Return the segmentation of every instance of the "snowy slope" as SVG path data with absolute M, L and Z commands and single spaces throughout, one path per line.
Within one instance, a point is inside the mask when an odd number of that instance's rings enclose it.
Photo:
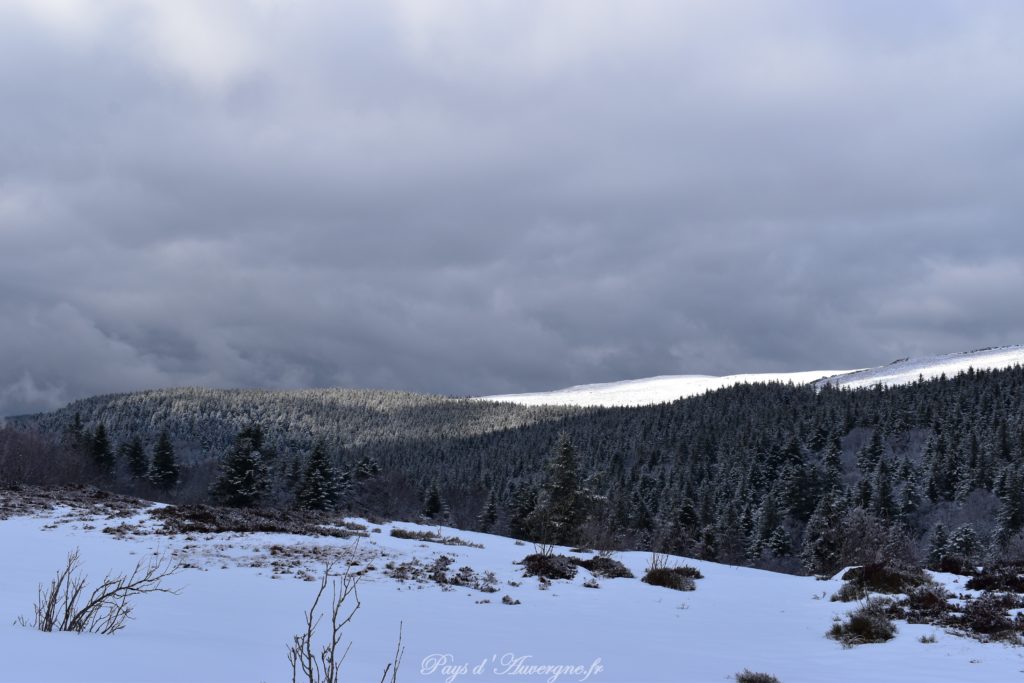
M 541 405 L 614 406 L 636 406 L 668 402 L 743 383 L 790 382 L 797 384 L 806 384 L 832 375 L 849 372 L 848 370 L 823 370 L 788 373 L 760 373 L 723 376 L 692 375 L 661 376 L 652 378 L 584 385 L 548 392 L 487 396 L 481 400 L 510 402 L 528 405 Z
M 404 628 L 405 655 L 399 680 L 407 682 L 590 681 L 597 683 L 720 683 L 744 668 L 772 673 L 785 683 L 856 682 L 1002 682 L 1021 679 L 1024 649 L 963 639 L 926 626 L 899 622 L 899 635 L 889 643 L 845 649 L 823 636 L 835 617 L 857 606 L 822 599 L 839 588 L 839 580 L 824 581 L 685 559 L 704 574 L 694 592 L 682 593 L 644 584 L 638 579 L 600 579 L 600 589 L 585 588 L 586 569 L 571 581 L 557 581 L 544 591 L 514 563 L 534 549 L 499 536 L 442 529 L 484 547 L 452 547 L 390 537 L 390 527 L 421 528 L 410 524 L 382 524 L 381 531 L 359 541 L 359 568 L 372 566 L 358 591 L 362 606 L 344 634 L 354 644 L 343 666 L 343 681 L 376 681 L 392 655 L 400 621 Z M 320 554 L 348 550 L 351 540 L 278 534 L 110 535 L 103 526 L 147 520 L 145 512 L 126 520 L 66 516 L 60 510 L 35 516 L 17 516 L 0 522 L 0 680 L 23 683 L 65 681 L 118 683 L 272 681 L 289 680 L 284 644 L 298 631 L 317 584 L 302 579 L 281 548 Z M 122 632 L 111 636 L 40 632 L 11 624 L 17 616 L 30 611 L 38 582 L 48 579 L 74 547 L 78 547 L 93 581 L 111 569 L 128 570 L 146 553 L 175 551 L 193 566 L 172 580 L 182 594 L 140 597 L 135 617 Z M 384 575 L 384 567 L 418 557 L 427 561 L 443 553 L 454 558 L 453 569 L 463 565 L 497 574 L 498 593 L 397 581 Z M 537 665 L 600 666 L 593 675 L 499 675 L 501 657 L 510 653 Z M 640 577 L 649 558 L 645 553 L 623 553 L 618 557 Z M 919 636 L 936 634 L 935 644 L 920 644 Z M 507 594 L 522 604 L 503 605 L 500 597 Z M 433 667 L 442 658 L 453 668 Z
M 849 388 L 871 387 L 879 384 L 890 386 L 912 383 L 922 377 L 927 380 L 937 378 L 944 374 L 949 378 L 964 372 L 971 368 L 978 370 L 988 370 L 1003 369 L 1024 363 L 1024 346 L 1011 346 L 901 360 L 882 367 L 851 372 L 827 378 L 818 382 L 819 387 L 825 384 Z
M 668 402 L 743 383 L 775 382 L 801 384 L 814 383 L 818 388 L 827 384 L 851 388 L 868 387 L 881 383 L 889 386 L 912 383 L 922 376 L 926 379 L 937 378 L 943 374 L 951 377 L 972 367 L 977 370 L 1003 369 L 1024 363 L 1024 346 L 1008 346 L 996 348 L 902 360 L 876 368 L 857 370 L 827 370 L 784 373 L 760 373 L 723 376 L 691 375 L 666 376 L 607 383 L 583 385 L 547 392 L 485 396 L 481 400 L 499 401 L 530 405 L 625 406 L 647 405 Z

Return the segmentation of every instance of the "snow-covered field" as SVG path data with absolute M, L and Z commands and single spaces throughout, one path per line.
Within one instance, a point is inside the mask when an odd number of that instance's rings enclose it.
M 792 382 L 796 384 L 805 384 L 846 371 L 840 370 L 823 370 L 789 373 L 763 373 L 730 375 L 721 377 L 704 375 L 672 375 L 642 379 L 584 385 L 548 392 L 486 396 L 482 400 L 517 403 L 527 405 L 565 405 L 613 407 L 646 405 L 668 402 L 743 383 Z
M 944 374 L 948 377 L 953 377 L 966 371 L 971 368 L 975 370 L 996 370 L 1024 364 L 1024 346 L 1010 346 L 969 352 L 948 354 L 901 360 L 881 367 L 851 372 L 821 380 L 818 385 L 828 384 L 849 388 L 871 387 L 880 384 L 887 386 L 893 386 L 912 383 L 922 377 L 926 380 L 937 378 Z
M 448 546 L 390 537 L 390 528 L 429 529 L 405 523 L 366 525 L 382 531 L 358 540 L 356 568 L 372 565 L 359 588 L 362 606 L 344 635 L 354 643 L 342 669 L 348 682 L 378 681 L 393 652 L 401 622 L 406 646 L 399 681 L 594 681 L 598 683 L 723 682 L 744 668 L 772 673 L 785 683 L 811 682 L 1008 681 L 1024 679 L 1024 648 L 979 643 L 924 626 L 902 623 L 893 642 L 845 649 L 823 636 L 834 618 L 854 606 L 827 600 L 841 583 L 688 560 L 704 574 L 695 591 L 683 593 L 644 584 L 638 579 L 600 579 L 598 590 L 582 585 L 591 576 L 583 568 L 573 581 L 558 581 L 542 591 L 536 578 L 524 578 L 516 562 L 534 550 L 507 538 L 448 529 L 439 530 L 484 547 Z M 302 568 L 318 571 L 317 555 L 348 552 L 354 540 L 277 534 L 111 535 L 101 529 L 124 521 L 146 530 L 158 526 L 144 511 L 124 520 L 85 517 L 60 509 L 0 521 L 0 681 L 150 682 L 155 681 L 289 681 L 286 645 L 298 630 L 318 584 L 300 578 Z M 16 617 L 30 612 L 39 582 L 50 579 L 71 549 L 78 548 L 93 580 L 112 570 L 130 570 L 141 556 L 170 551 L 193 566 L 170 580 L 181 595 L 149 595 L 138 598 L 136 619 L 115 636 L 44 633 L 12 624 Z M 453 558 L 452 571 L 463 565 L 497 574 L 499 592 L 485 593 L 468 588 L 446 589 L 434 582 L 401 582 L 385 575 L 385 569 L 418 558 L 427 564 L 443 553 Z M 525 657 L 524 664 L 581 667 L 576 673 L 534 674 L 507 670 L 501 659 Z M 645 553 L 623 553 L 617 557 L 641 577 L 649 558 Z M 935 633 L 937 643 L 921 644 L 918 637 Z M 501 604 L 504 594 L 522 602 L 517 605 Z
M 926 379 L 936 378 L 944 374 L 951 377 L 972 367 L 977 370 L 1001 369 L 1024 363 L 1024 345 L 998 348 L 901 360 L 882 367 L 858 370 L 826 370 L 783 373 L 760 373 L 723 376 L 691 375 L 665 376 L 616 382 L 584 385 L 548 392 L 486 396 L 480 400 L 511 402 L 528 405 L 637 406 L 668 402 L 743 383 L 775 382 L 801 384 L 814 383 L 818 386 L 829 384 L 851 388 L 866 387 L 882 383 L 889 386 L 912 383 L 922 376 Z

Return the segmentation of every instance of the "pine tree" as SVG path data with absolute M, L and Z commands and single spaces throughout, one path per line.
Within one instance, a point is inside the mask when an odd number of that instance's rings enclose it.
M 179 477 L 179 468 L 168 432 L 164 429 L 160 434 L 154 451 L 149 473 L 149 480 L 157 488 L 163 491 L 168 491 L 177 485 Z
M 338 477 L 337 472 L 326 453 L 324 446 L 318 443 L 314 448 L 308 463 L 297 498 L 299 508 L 310 510 L 333 511 L 337 503 L 339 495 Z
M 879 460 L 874 473 L 870 502 L 872 511 L 884 519 L 890 519 L 895 515 L 896 507 L 893 498 L 893 486 L 888 466 L 884 460 Z
M 536 510 L 538 494 L 535 488 L 527 485 L 522 485 L 513 493 L 511 507 L 509 514 L 509 529 L 512 536 L 518 539 L 531 540 L 535 537 L 532 521 Z
M 444 506 L 438 486 L 436 482 L 433 482 L 425 497 L 422 512 L 424 516 L 432 519 L 438 516 L 443 512 Z
M 498 514 L 497 503 L 493 488 L 488 494 L 485 504 L 478 518 L 478 523 L 480 530 L 486 532 L 492 529 L 497 520 Z
M 147 478 L 149 474 L 150 464 L 148 456 L 139 436 L 134 436 L 123 445 L 123 455 L 129 474 L 136 479 L 142 479 Z
M 803 550 L 801 552 L 801 560 L 807 571 L 813 574 L 828 574 L 838 569 L 840 565 L 843 536 L 842 526 L 845 509 L 841 496 L 834 492 L 823 495 L 809 520 L 804 532 Z
M 541 521 L 545 536 L 545 541 L 562 545 L 573 543 L 586 515 L 586 494 L 582 489 L 575 449 L 567 436 L 561 434 L 556 452 L 549 462 L 546 481 L 543 488 L 546 497 L 541 516 Z M 639 494 L 639 487 L 634 490 L 634 503 L 642 508 L 644 513 L 650 516 L 644 500 Z M 633 514 L 640 514 L 635 506 Z
M 115 461 L 104 423 L 100 423 L 96 428 L 91 441 L 91 454 L 94 461 L 98 468 L 105 474 L 110 474 L 114 472 Z
M 823 460 L 823 486 L 826 491 L 838 488 L 842 486 L 842 479 L 841 448 L 838 441 L 830 441 L 827 446 Z
M 258 426 L 243 429 L 238 435 L 231 450 L 221 462 L 219 477 L 212 487 L 211 493 L 218 502 L 233 507 L 253 507 L 259 504 L 269 488 L 268 470 L 262 456 L 263 436 L 262 431 Z
M 881 430 L 876 428 L 867 444 L 858 451 L 857 456 L 857 465 L 863 475 L 867 476 L 874 472 L 876 466 L 884 454 L 884 446 L 882 440 Z
M 928 566 L 937 569 L 941 567 L 943 559 L 947 556 L 947 552 L 948 534 L 945 526 L 940 522 L 935 525 L 933 530 L 929 546 L 928 559 Z
M 1001 546 L 1005 546 L 1011 537 L 1024 526 L 1024 500 L 1022 500 L 1022 489 L 1024 489 L 1024 480 L 1019 469 L 1012 469 L 1004 474 L 1001 488 L 1000 503 L 996 518 L 997 523 L 995 535 L 996 542 Z

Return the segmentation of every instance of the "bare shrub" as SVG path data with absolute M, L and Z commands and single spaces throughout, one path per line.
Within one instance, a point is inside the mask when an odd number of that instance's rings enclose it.
M 294 636 L 292 642 L 288 647 L 287 657 L 292 669 L 292 683 L 339 683 L 340 669 L 351 647 L 351 642 L 339 653 L 344 629 L 352 620 L 361 605 L 358 595 L 357 588 L 361 576 L 352 572 L 349 564 L 341 574 L 333 573 L 336 565 L 333 561 L 327 563 L 316 595 L 310 608 L 305 614 L 305 631 Z M 330 631 L 325 644 L 317 648 L 314 643 L 318 629 L 324 617 L 319 605 L 324 598 L 329 585 L 331 590 L 330 617 Z M 394 660 L 386 665 L 380 683 L 397 681 L 398 670 L 404 650 L 402 643 L 401 624 Z
M 536 576 L 547 579 L 563 579 L 570 580 L 575 577 L 577 570 L 575 559 L 564 555 L 559 555 L 537 553 L 526 556 L 521 562 L 524 567 L 525 576 Z
M 390 534 L 393 537 L 408 540 L 414 540 L 437 543 L 446 545 L 471 547 L 478 548 L 484 548 L 482 544 L 474 543 L 455 536 L 444 536 L 438 533 L 431 531 L 421 531 L 409 530 L 395 527 L 391 529 Z
M 603 578 L 634 578 L 633 574 L 623 563 L 610 557 L 602 555 L 584 560 L 576 558 L 572 558 L 573 563 L 586 569 L 595 576 Z
M 910 589 L 924 584 L 929 581 L 928 577 L 920 568 L 899 566 L 882 563 L 873 563 L 858 567 L 854 567 L 843 574 L 842 579 L 851 583 L 867 591 L 891 594 L 907 593 Z
M 865 601 L 861 607 L 849 614 L 845 622 L 836 622 L 826 636 L 839 642 L 845 647 L 852 647 L 856 645 L 885 642 L 893 638 L 898 630 L 887 614 L 892 601 L 882 598 L 872 598 Z
M 87 578 L 82 572 L 79 551 L 76 549 L 68 554 L 65 564 L 47 588 L 40 584 L 32 619 L 19 618 L 19 624 L 47 632 L 63 631 L 112 634 L 124 628 L 133 611 L 132 600 L 140 595 L 156 593 L 179 594 L 179 590 L 167 588 L 162 585 L 164 580 L 180 571 L 181 565 L 176 560 L 163 556 L 138 563 L 130 574 L 107 574 L 98 586 L 87 593 Z
M 766 673 L 754 672 L 746 669 L 734 676 L 737 683 L 780 683 L 779 679 L 772 675 Z
M 644 576 L 641 580 L 647 584 L 683 591 L 692 591 L 696 589 L 695 579 L 704 577 L 696 568 L 686 565 L 674 567 L 668 567 L 668 555 L 652 553 L 648 568 Z
M 692 591 L 696 589 L 696 585 L 693 579 L 684 572 L 676 571 L 683 568 L 666 568 L 661 567 L 657 568 L 649 569 L 641 580 L 651 585 L 658 586 L 680 591 Z

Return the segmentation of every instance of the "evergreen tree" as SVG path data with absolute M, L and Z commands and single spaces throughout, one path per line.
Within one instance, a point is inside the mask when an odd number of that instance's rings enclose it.
M 867 476 L 873 473 L 878 463 L 884 455 L 884 446 L 882 440 L 881 430 L 876 428 L 868 442 L 857 452 L 857 464 L 863 476 Z
M 492 529 L 497 520 L 498 514 L 497 503 L 493 488 L 488 494 L 485 504 L 478 518 L 478 525 L 481 531 L 487 532 Z
M 318 443 L 314 448 L 307 465 L 300 489 L 297 496 L 297 501 L 300 508 L 308 510 L 333 511 L 337 503 L 339 495 L 338 474 L 326 453 L 323 443 Z
M 129 474 L 135 479 L 144 479 L 148 477 L 150 468 L 150 464 L 148 456 L 140 438 L 134 435 L 131 439 L 123 444 L 123 458 L 126 464 Z
M 841 448 L 837 440 L 828 442 L 823 460 L 823 489 L 827 491 L 838 488 L 842 486 L 842 479 Z
M 425 497 L 422 512 L 424 516 L 432 519 L 438 517 L 444 511 L 444 506 L 438 486 L 436 482 L 433 482 Z
M 1005 546 L 1011 537 L 1024 526 L 1024 501 L 1021 496 L 1024 491 L 1024 478 L 1019 470 L 1015 468 L 1004 473 L 1001 484 L 1000 503 L 996 517 L 997 527 L 996 525 L 995 540 L 1001 546 Z
M 841 497 L 836 492 L 824 494 L 820 500 L 805 529 L 801 560 L 807 571 L 813 574 L 828 574 L 837 570 L 840 566 L 843 537 L 842 527 L 845 507 Z
M 512 495 L 511 508 L 509 512 L 509 529 L 512 536 L 518 539 L 531 540 L 535 537 L 532 522 L 536 509 L 538 495 L 536 489 L 527 485 L 522 485 Z
M 888 466 L 884 460 L 879 460 L 874 473 L 871 495 L 871 510 L 883 519 L 890 519 L 894 517 L 896 508 L 893 498 L 893 486 Z
M 244 428 L 236 438 L 232 448 L 222 461 L 218 478 L 214 484 L 211 493 L 222 504 L 234 507 L 253 507 L 259 504 L 269 488 L 268 470 L 264 461 L 262 452 L 263 440 L 262 430 L 257 426 Z
M 941 567 L 943 560 L 947 554 L 948 533 L 945 526 L 941 522 L 936 524 L 933 530 L 929 546 L 928 557 L 928 566 L 936 569 Z
M 546 481 L 543 488 L 546 498 L 541 514 L 545 541 L 562 545 L 574 543 L 580 525 L 585 521 L 586 511 L 586 494 L 582 489 L 575 449 L 565 434 L 560 436 L 556 452 L 549 462 Z M 638 488 L 633 490 L 636 496 L 634 509 L 642 508 L 642 514 L 646 515 L 646 530 L 652 529 L 652 519 Z
M 154 450 L 152 462 L 149 473 L 150 482 L 157 488 L 163 491 L 168 491 L 177 485 L 179 478 L 179 468 L 171 441 L 167 430 L 161 432 Z
M 105 474 L 110 474 L 114 472 L 115 461 L 104 423 L 100 423 L 96 428 L 91 440 L 91 454 L 94 461 L 98 468 Z

